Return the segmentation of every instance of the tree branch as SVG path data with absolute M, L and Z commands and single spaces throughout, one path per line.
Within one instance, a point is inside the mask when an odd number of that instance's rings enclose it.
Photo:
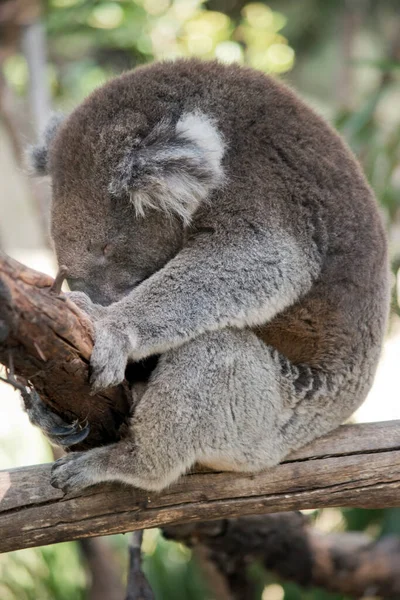
M 142 570 L 141 560 L 142 562 L 141 551 L 143 532 L 138 530 L 131 534 L 129 542 L 129 562 L 128 579 L 126 600 L 154 600 L 154 596 L 149 584 Z
M 15 373 L 34 386 L 43 401 L 67 421 L 89 421 L 91 428 L 90 436 L 77 449 L 84 449 L 119 439 L 126 429 L 130 411 L 130 395 L 126 385 L 110 389 L 90 397 L 90 387 L 88 381 L 89 359 L 93 347 L 91 325 L 82 312 L 62 294 L 52 293 L 53 279 L 35 271 L 0 253 L 0 362 L 9 367 L 9 352 L 12 351 Z
M 364 534 L 351 532 L 330 534 L 322 534 L 311 527 L 307 518 L 300 513 L 282 513 L 263 516 L 254 516 L 204 523 L 196 523 L 164 528 L 164 534 L 171 539 L 182 542 L 195 549 L 199 546 L 205 547 L 209 558 L 219 569 L 229 584 L 232 600 L 255 597 L 254 585 L 246 575 L 246 566 L 256 560 L 261 561 L 267 570 L 271 570 L 285 580 L 290 580 L 302 586 L 318 586 L 330 591 L 353 597 L 373 596 L 386 597 L 398 597 L 400 593 L 400 540 L 397 536 L 376 541 Z
M 92 487 L 77 497 L 63 497 L 63 493 L 50 486 L 50 464 L 0 472 L 0 529 L 2 533 L 0 541 L 0 552 L 86 537 L 111 534 L 172 524 L 302 509 L 344 506 L 354 507 L 377 508 L 398 506 L 400 489 L 400 422 L 381 423 L 344 426 L 290 456 L 285 462 L 272 469 L 254 474 L 196 472 L 188 475 L 160 494 L 146 492 L 142 490 L 110 484 Z

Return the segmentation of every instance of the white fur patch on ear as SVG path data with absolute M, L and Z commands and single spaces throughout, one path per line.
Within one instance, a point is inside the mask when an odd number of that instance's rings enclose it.
M 221 135 L 216 127 L 207 116 L 199 112 L 187 113 L 181 117 L 176 126 L 177 134 L 191 142 L 201 150 L 203 157 L 214 171 L 215 178 L 219 180 L 223 180 L 223 173 L 221 163 L 224 154 L 225 146 Z
M 204 195 L 204 187 L 192 177 L 188 177 L 183 173 L 179 174 L 171 174 L 158 180 L 154 180 L 152 185 L 130 193 L 130 198 L 134 206 L 137 215 L 144 217 L 147 208 L 163 211 L 168 214 L 174 214 L 179 216 L 186 226 L 190 223 L 191 217 L 197 208 Z
M 161 210 L 167 213 L 178 215 L 187 226 L 192 216 L 200 204 L 208 199 L 210 193 L 224 182 L 222 163 L 225 147 L 223 139 L 215 124 L 205 114 L 198 112 L 184 113 L 175 126 L 170 121 L 164 120 L 157 124 L 140 146 L 130 150 L 119 164 L 116 174 L 110 185 L 110 191 L 115 194 L 120 191 L 127 192 L 138 215 L 144 216 L 147 209 Z

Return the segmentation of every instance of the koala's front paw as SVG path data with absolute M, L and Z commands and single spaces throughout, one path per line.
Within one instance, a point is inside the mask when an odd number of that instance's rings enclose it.
M 97 321 L 105 317 L 107 313 L 107 308 L 103 306 L 93 303 L 87 294 L 83 292 L 77 291 L 67 292 L 66 294 L 69 300 L 73 302 L 84 312 L 90 317 L 92 321 Z
M 132 350 L 132 342 L 126 333 L 118 329 L 114 323 L 105 320 L 95 323 L 95 344 L 90 361 L 91 369 L 91 376 L 90 381 L 94 392 L 118 385 L 124 380 L 126 367 L 130 351 Z
M 91 451 L 87 452 L 74 452 L 55 461 L 52 467 L 50 484 L 54 487 L 61 489 L 64 493 L 77 492 L 96 483 L 98 480 L 95 475 L 98 471 L 98 467 L 96 459 L 91 458 Z

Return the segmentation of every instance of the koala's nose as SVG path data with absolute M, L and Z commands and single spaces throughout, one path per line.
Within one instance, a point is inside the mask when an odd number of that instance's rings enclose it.
M 71 291 L 81 291 L 87 293 L 85 289 L 85 283 L 83 279 L 81 278 L 75 278 L 68 276 L 66 279 L 69 287 Z

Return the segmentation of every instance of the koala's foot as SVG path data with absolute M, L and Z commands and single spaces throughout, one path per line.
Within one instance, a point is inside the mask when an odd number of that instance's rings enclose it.
M 85 452 L 74 452 L 57 460 L 52 466 L 51 485 L 56 488 L 62 489 L 64 493 L 77 492 L 98 482 L 102 479 L 96 476 L 102 466 L 102 459 L 98 455 L 97 450 L 104 450 L 102 449 L 94 449 L 96 450 Z
M 80 423 L 77 419 L 72 423 L 68 423 L 53 411 L 42 401 L 37 393 L 33 391 L 30 398 L 30 405 L 26 410 L 31 423 L 40 428 L 52 444 L 64 447 L 70 447 L 83 441 L 89 433 L 90 427 L 88 423 Z
M 232 470 L 251 471 L 277 463 L 279 459 L 273 391 L 273 372 L 265 366 L 267 349 L 251 332 L 227 331 L 207 334 L 162 355 L 135 409 L 129 436 L 116 443 L 82 453 L 74 453 L 56 462 L 53 468 L 52 485 L 66 492 L 78 492 L 83 488 L 99 482 L 116 481 L 151 491 L 160 491 L 175 481 L 197 461 L 210 466 Z
M 138 448 L 130 437 L 116 443 L 82 452 L 73 452 L 55 462 L 52 468 L 51 485 L 68 493 L 77 493 L 87 487 L 103 482 L 112 481 L 125 483 L 151 491 L 161 490 L 178 477 L 183 471 L 187 469 L 188 465 L 172 465 L 168 453 L 160 453 L 161 448 L 152 448 L 146 445 Z M 153 461 L 153 451 L 161 457 L 161 461 Z

